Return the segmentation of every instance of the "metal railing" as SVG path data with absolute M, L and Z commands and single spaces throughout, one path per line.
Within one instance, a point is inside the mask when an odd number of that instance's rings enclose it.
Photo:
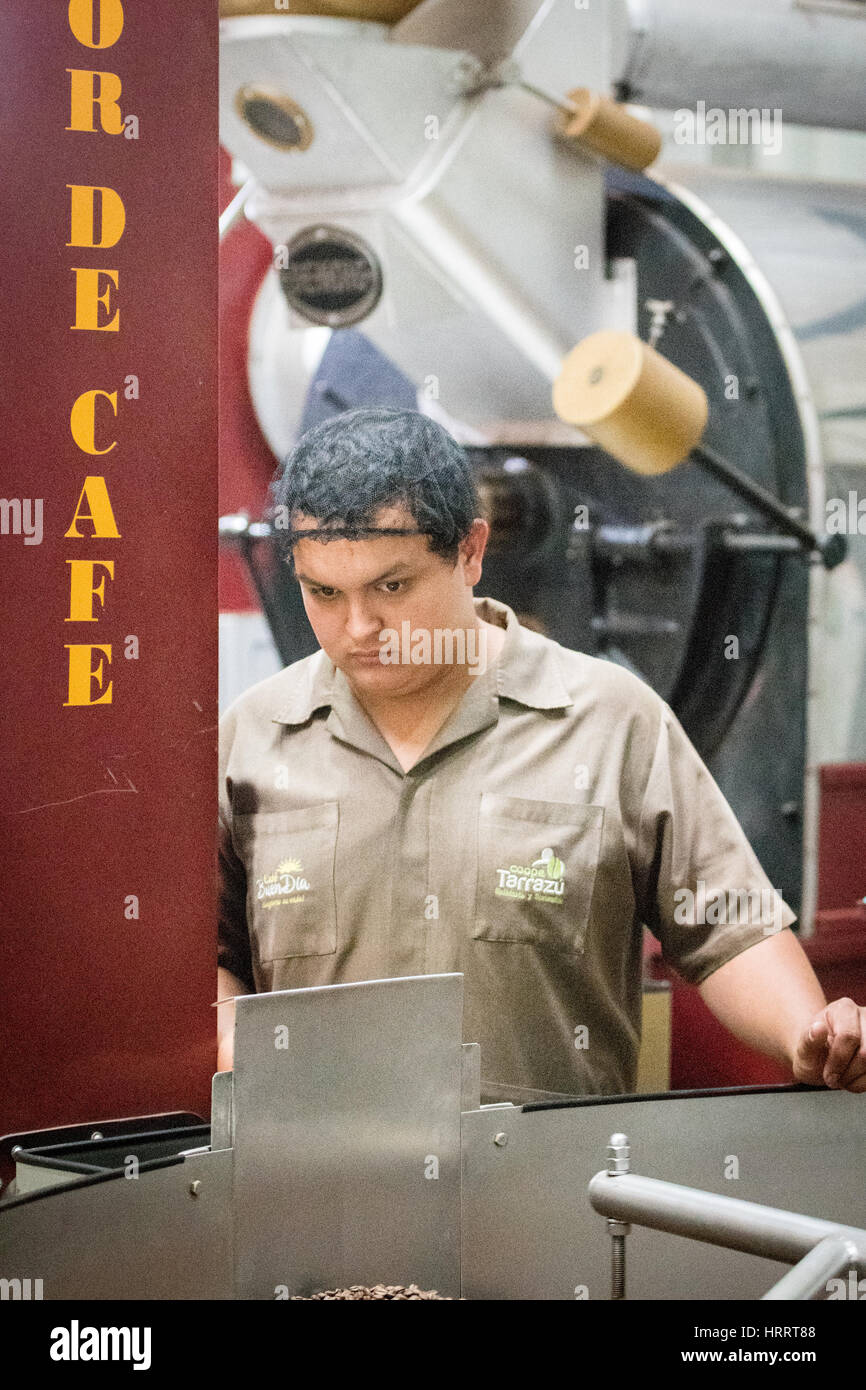
M 763 1296 L 764 1300 L 814 1300 L 826 1298 L 828 1281 L 850 1269 L 866 1275 L 866 1230 L 630 1173 L 630 1151 L 627 1136 L 614 1133 L 608 1145 L 608 1167 L 594 1176 L 587 1187 L 592 1207 L 607 1218 L 612 1242 L 612 1299 L 625 1299 L 625 1242 L 631 1223 L 793 1265 L 792 1269 Z

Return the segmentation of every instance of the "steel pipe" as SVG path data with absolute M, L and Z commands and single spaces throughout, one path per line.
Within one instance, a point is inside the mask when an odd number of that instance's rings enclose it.
M 851 1262 L 861 1274 L 866 1272 L 866 1230 L 835 1223 L 634 1174 L 610 1175 L 602 1170 L 591 1179 L 588 1190 L 592 1207 L 604 1216 L 795 1265 L 827 1238 L 842 1239 L 851 1245 Z
M 817 1300 L 826 1295 L 828 1281 L 856 1264 L 856 1250 L 852 1243 L 843 1237 L 827 1237 L 816 1246 L 763 1296 L 763 1301 L 805 1300 Z

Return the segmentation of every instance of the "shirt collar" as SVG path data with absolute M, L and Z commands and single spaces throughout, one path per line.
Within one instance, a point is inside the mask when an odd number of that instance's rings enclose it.
M 574 703 L 565 685 L 559 657 L 559 645 L 539 633 L 521 625 L 512 609 L 503 603 L 489 598 L 474 599 L 476 612 L 482 619 L 506 628 L 506 639 L 495 667 L 497 695 L 535 709 L 543 710 L 568 708 Z
M 478 617 L 506 629 L 506 638 L 498 658 L 488 675 L 495 677 L 495 696 L 539 710 L 566 709 L 573 703 L 565 685 L 558 655 L 558 644 L 521 625 L 512 609 L 503 603 L 489 598 L 475 598 L 474 605 Z M 305 668 L 284 703 L 273 717 L 275 722 L 291 725 L 304 724 L 319 709 L 344 703 L 348 687 L 345 679 L 321 649 L 303 664 Z M 479 676 L 464 698 L 465 702 L 484 677 Z

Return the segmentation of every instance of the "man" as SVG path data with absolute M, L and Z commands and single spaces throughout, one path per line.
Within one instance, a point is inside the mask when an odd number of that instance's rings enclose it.
M 773 891 L 725 799 L 668 707 L 645 683 L 613 664 L 572 651 L 520 626 L 505 604 L 475 598 L 487 536 L 465 454 L 441 426 L 416 412 L 357 410 L 320 424 L 301 439 L 275 488 L 276 514 L 320 651 L 245 692 L 221 721 L 221 895 L 219 996 L 424 973 L 464 972 L 464 1038 L 481 1044 L 482 1102 L 628 1092 L 634 1085 L 640 1032 L 642 927 L 649 926 L 671 962 L 733 1034 L 789 1066 L 794 1080 L 866 1091 L 865 1011 L 846 998 L 828 1004 L 791 927 L 795 916 Z M 231 1066 L 233 1004 L 221 1007 L 219 1066 Z

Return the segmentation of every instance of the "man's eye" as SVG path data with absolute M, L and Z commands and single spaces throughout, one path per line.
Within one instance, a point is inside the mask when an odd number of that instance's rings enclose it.
M 405 581 L 399 580 L 392 580 L 390 581 L 385 581 L 384 586 L 385 590 L 390 593 L 397 593 L 404 587 Z
M 327 600 L 333 598 L 336 592 L 333 588 L 327 587 L 312 589 L 313 596 L 319 598 Z

